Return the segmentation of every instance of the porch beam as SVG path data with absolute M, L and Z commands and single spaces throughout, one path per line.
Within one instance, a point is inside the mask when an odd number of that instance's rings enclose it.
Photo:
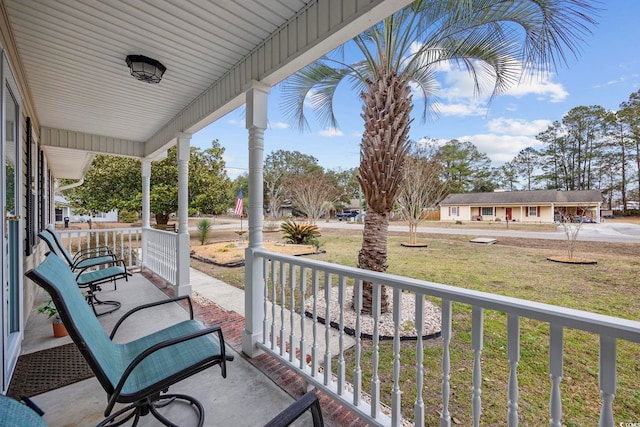
M 40 142 L 43 147 L 50 147 L 67 149 L 109 155 L 115 155 L 139 158 L 143 157 L 143 144 L 137 141 L 121 139 L 86 133 L 45 127 L 40 127 L 41 131 Z
M 188 167 L 190 156 L 190 146 L 191 134 L 185 133 L 180 133 L 175 136 L 177 141 L 178 184 L 178 232 L 176 250 L 176 255 L 177 263 L 175 296 L 191 295 L 190 272 L 190 238 L 188 228 Z
M 246 91 L 246 125 L 249 135 L 249 208 L 248 216 L 249 244 L 245 252 L 245 327 L 243 334 L 242 351 L 250 357 L 254 357 L 261 354 L 256 345 L 263 338 L 264 298 L 262 275 L 263 265 L 261 259 L 253 257 L 253 250 L 262 248 L 263 236 L 263 192 L 264 132 L 267 126 L 267 101 L 270 90 L 269 86 L 254 80 Z

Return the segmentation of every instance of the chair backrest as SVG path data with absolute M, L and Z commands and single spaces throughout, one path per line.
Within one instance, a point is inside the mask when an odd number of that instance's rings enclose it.
M 76 283 L 75 277 L 67 264 L 58 256 L 54 252 L 50 252 L 39 266 L 26 273 L 29 278 L 48 292 L 70 336 L 79 349 L 107 393 L 111 394 L 120 378 L 120 373 L 115 368 L 119 345 L 113 343 L 85 300 Z
M 49 239 L 44 238 L 47 243 L 53 252 L 65 260 L 71 267 L 74 263 L 72 254 L 68 251 L 66 247 L 62 242 L 61 237 L 53 227 L 54 226 L 49 225 L 46 229 L 41 232 L 40 235 L 47 234 L 47 233 L 52 237 Z M 56 246 L 57 248 L 56 250 L 51 246 Z M 48 243 L 51 239 L 52 244 Z

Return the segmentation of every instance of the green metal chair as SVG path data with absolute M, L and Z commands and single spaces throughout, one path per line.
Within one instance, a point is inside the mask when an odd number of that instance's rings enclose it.
M 109 337 L 84 300 L 76 284 L 74 276 L 68 265 L 54 253 L 50 253 L 40 265 L 25 274 L 48 292 L 57 309 L 71 337 L 107 394 L 108 401 L 104 414 L 106 418 L 97 426 L 119 426 L 133 418 L 133 425 L 137 425 L 140 417 L 150 414 L 167 427 L 175 425 L 158 412 L 157 407 L 165 406 L 176 400 L 186 401 L 197 413 L 200 427 L 204 424 L 204 408 L 194 397 L 181 394 L 168 394 L 170 386 L 203 370 L 216 365 L 221 366 L 222 376 L 226 378 L 226 362 L 233 359 L 233 355 L 227 355 L 221 327 L 208 327 L 193 318 L 193 311 L 189 296 L 178 297 L 140 306 L 126 313 L 118 322 Z M 113 338 L 125 319 L 134 313 L 153 307 L 183 299 L 187 300 L 190 308 L 190 318 L 131 342 L 123 344 L 113 342 Z M 124 408 L 112 413 L 115 403 L 129 404 Z

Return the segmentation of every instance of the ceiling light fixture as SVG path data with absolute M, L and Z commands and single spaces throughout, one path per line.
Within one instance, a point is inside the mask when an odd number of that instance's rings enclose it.
M 157 60 L 140 55 L 128 55 L 126 58 L 126 62 L 130 70 L 131 75 L 137 79 L 149 83 L 159 83 L 161 80 L 166 68 Z

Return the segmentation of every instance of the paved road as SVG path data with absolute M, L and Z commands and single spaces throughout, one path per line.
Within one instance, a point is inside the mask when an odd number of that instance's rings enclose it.
M 640 224 L 617 222 L 606 222 L 599 224 L 583 224 L 577 239 L 581 241 L 594 241 L 628 243 L 640 243 Z M 561 226 L 554 232 L 547 232 L 503 230 L 485 230 L 465 228 L 443 228 L 422 226 L 418 228 L 418 232 L 433 234 L 453 234 L 478 236 L 536 238 L 542 239 L 565 240 L 566 236 Z M 357 230 L 361 229 L 363 225 L 344 222 L 334 221 L 330 222 L 317 222 L 318 228 L 328 228 Z M 225 218 L 224 220 L 218 219 L 218 223 L 213 225 L 212 229 L 239 229 L 239 220 Z M 392 225 L 388 226 L 390 231 L 408 232 L 408 227 L 404 225 Z M 247 229 L 249 223 L 243 219 L 243 229 Z

